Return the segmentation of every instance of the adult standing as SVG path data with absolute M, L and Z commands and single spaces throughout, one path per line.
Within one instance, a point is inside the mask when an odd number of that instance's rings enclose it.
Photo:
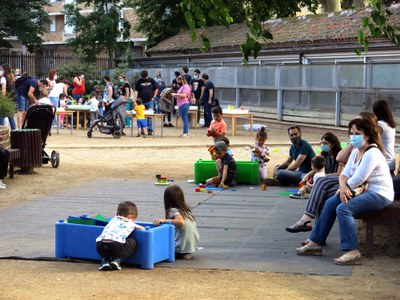
M 104 81 L 106 85 L 103 94 L 103 99 L 105 106 L 105 112 L 106 112 L 111 109 L 111 104 L 114 100 L 112 96 L 113 96 L 114 91 L 114 87 L 113 83 L 112 83 L 109 75 L 105 75 L 103 78 Z
M 15 85 L 17 95 L 17 99 L 18 119 L 17 117 L 18 124 L 18 128 L 21 128 L 25 119 L 26 113 L 28 107 L 39 102 L 36 98 L 34 94 L 35 89 L 42 86 L 42 83 L 38 79 L 30 77 L 26 74 L 23 74 L 26 76 L 22 76 L 16 80 Z
M 389 167 L 383 154 L 383 147 L 380 141 L 379 135 L 375 132 L 373 123 L 365 119 L 355 119 L 350 122 L 348 126 L 350 141 L 354 148 L 344 169 L 339 178 L 340 189 L 338 194 L 333 196 L 327 200 L 323 209 L 321 215 L 312 231 L 307 244 L 296 249 L 297 255 L 321 255 L 323 246 L 337 217 L 339 224 L 341 250 L 346 253 L 340 257 L 335 259 L 334 263 L 340 265 L 349 265 L 360 264 L 361 254 L 359 250 L 355 217 L 359 215 L 370 213 L 381 210 L 392 203 L 394 195 L 392 178 L 391 177 Z M 368 189 L 357 196 L 354 192 L 355 188 L 368 181 Z
M 214 97 L 214 84 L 209 80 L 209 76 L 207 73 L 203 73 L 202 78 L 204 85 L 202 88 L 201 99 L 201 105 L 204 106 L 204 123 L 203 127 L 208 129 L 212 120 L 212 101 Z
M 57 70 L 55 69 L 50 69 L 48 75 L 49 76 L 45 79 L 49 82 L 48 83 L 50 90 L 55 86 L 57 82 L 56 83 L 57 77 Z
M 189 83 L 192 81 L 192 78 L 190 74 L 188 74 L 189 70 L 187 66 L 183 66 L 181 72 L 182 70 L 181 76 L 182 74 L 185 78 L 188 84 Z
M 156 75 L 156 79 L 155 79 L 157 86 L 157 94 L 155 98 L 155 103 L 156 109 L 155 109 L 157 113 L 160 113 L 161 111 L 159 105 L 160 100 L 162 91 L 166 88 L 166 86 L 165 82 L 162 78 L 162 76 L 160 72 L 157 72 Z
M 2 189 L 6 189 L 6 185 L 1 181 L 5 178 L 7 174 L 9 159 L 9 152 L 0 146 L 0 190 Z M 5 136 L 1 135 L 0 136 L 0 140 L 6 139 L 5 138 Z
M 289 152 L 289 156 L 286 161 L 276 166 L 274 170 L 274 175 L 281 185 L 299 185 L 300 182 L 304 175 L 311 171 L 311 159 L 315 157 L 315 153 L 311 146 L 307 141 L 302 139 L 302 134 L 301 130 L 299 126 L 290 126 L 288 129 L 288 135 L 292 143 L 292 145 Z M 267 178 L 266 183 L 273 186 L 273 181 Z
M 126 110 L 131 110 L 132 108 L 132 104 L 131 106 L 133 94 L 132 96 L 131 93 L 131 86 L 129 82 L 128 82 L 125 74 L 120 74 L 118 80 L 119 78 L 119 94 L 123 96 L 124 97 L 126 102 L 126 107 L 125 105 Z M 131 126 L 130 119 L 130 117 L 125 117 L 125 124 L 129 127 Z
M 12 81 L 13 76 L 11 72 L 11 68 L 7 65 L 2 65 L 4 66 L 0 66 L 0 93 L 13 97 L 14 93 L 14 83 L 10 81 Z M 8 119 L 11 129 L 14 130 L 16 129 L 14 118 L 14 112 L 11 116 L 6 116 Z M 4 125 L 4 121 L 5 117 L 0 117 L 0 125 Z
M 72 94 L 75 101 L 76 103 L 81 97 L 82 99 L 85 92 L 85 87 L 84 72 L 82 71 L 78 71 L 72 82 L 73 86 Z
M 68 88 L 70 83 L 66 81 L 62 81 L 64 82 L 61 82 L 54 84 L 48 96 L 53 106 L 57 107 L 56 108 L 60 107 L 60 100 L 59 98 L 60 94 L 64 93 L 66 96 L 68 93 Z M 54 127 L 56 124 L 56 120 L 54 117 L 52 124 Z
M 148 76 L 148 72 L 144 69 L 141 73 L 141 77 L 137 80 L 135 84 L 134 99 L 135 103 L 137 98 L 142 98 L 143 104 L 147 110 L 154 111 L 154 100 L 157 94 L 157 86 L 156 81 L 152 78 Z M 152 123 L 152 118 L 147 118 L 148 135 L 153 135 Z
M 173 93 L 172 88 L 166 88 L 161 92 L 159 104 L 159 108 L 161 113 L 165 114 L 163 117 L 163 127 L 174 127 L 172 123 L 171 122 L 171 115 L 174 109 L 174 98 L 171 94 Z M 167 117 L 167 121 L 166 123 L 166 119 Z
M 199 69 L 195 69 L 192 81 L 190 83 L 192 92 L 195 100 L 195 104 L 198 108 L 197 119 L 199 122 L 200 118 L 200 112 L 201 104 L 200 100 L 202 89 L 202 88 L 204 85 L 204 83 L 200 76 L 201 73 Z
M 388 104 L 385 100 L 379 100 L 373 103 L 373 112 L 378 120 L 378 125 L 380 128 L 380 133 L 384 150 L 385 155 L 391 174 L 394 174 L 395 166 L 395 144 L 396 124 Z
M 179 111 L 179 114 L 182 119 L 183 123 L 183 133 L 179 136 L 183 138 L 188 138 L 189 136 L 188 131 L 189 133 L 189 115 L 188 117 L 190 105 L 189 98 L 190 100 L 191 91 L 190 87 L 187 82 L 185 77 L 181 75 L 177 79 L 178 85 L 181 85 L 177 93 L 173 93 L 171 94 L 172 96 L 177 98 L 177 103 Z

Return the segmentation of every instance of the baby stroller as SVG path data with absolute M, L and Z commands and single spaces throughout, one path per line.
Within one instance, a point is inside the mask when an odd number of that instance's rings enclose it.
M 117 139 L 122 136 L 122 130 L 124 129 L 125 125 L 126 106 L 126 102 L 123 97 L 119 97 L 111 103 L 111 108 L 103 116 L 99 116 L 99 119 L 95 120 L 91 125 L 87 133 L 87 137 L 90 138 L 92 137 L 93 129 L 98 126 L 100 133 L 107 134 L 112 134 L 113 137 Z
M 27 111 L 26 116 L 22 128 L 33 129 L 39 129 L 41 132 L 42 154 L 42 164 L 46 164 L 50 161 L 53 168 L 58 168 L 60 161 L 60 156 L 59 152 L 54 150 L 51 152 L 51 156 L 48 155 L 44 149 L 45 149 L 47 137 L 51 134 L 51 129 L 52 121 L 55 116 L 56 111 L 56 107 L 49 105 L 45 105 L 41 104 L 31 106 Z

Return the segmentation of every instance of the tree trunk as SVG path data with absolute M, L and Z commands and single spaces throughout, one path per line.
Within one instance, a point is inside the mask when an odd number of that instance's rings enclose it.
M 360 9 L 365 8 L 368 3 L 368 1 L 364 0 L 353 0 L 353 4 L 356 9 Z
M 334 12 L 340 11 L 341 10 L 341 6 L 340 2 L 342 2 L 339 0 L 321 0 L 321 2 L 322 8 L 325 13 Z

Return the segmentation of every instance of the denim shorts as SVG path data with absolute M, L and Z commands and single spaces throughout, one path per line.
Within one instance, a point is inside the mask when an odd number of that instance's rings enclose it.
M 17 103 L 17 107 L 18 111 L 27 111 L 28 106 L 28 102 L 26 98 L 23 96 L 18 96 L 16 101 Z
M 140 119 L 138 120 L 137 121 L 137 127 L 140 128 L 147 127 L 147 124 L 146 119 Z

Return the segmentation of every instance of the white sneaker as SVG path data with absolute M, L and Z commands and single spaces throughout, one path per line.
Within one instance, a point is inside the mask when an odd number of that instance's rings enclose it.
M 0 182 L 0 189 L 4 189 L 5 190 L 6 189 L 6 185 L 4 183 Z

